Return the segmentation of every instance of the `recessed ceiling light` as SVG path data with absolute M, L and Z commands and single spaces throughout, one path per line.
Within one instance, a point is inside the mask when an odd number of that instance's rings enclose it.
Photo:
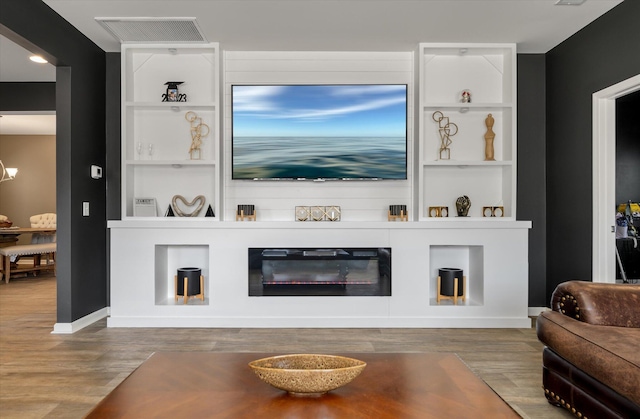
M 48 63 L 48 61 L 42 57 L 38 55 L 34 55 L 29 57 L 31 61 L 38 63 L 45 64 L 43 63 Z
M 556 1 L 555 5 L 579 5 L 583 4 L 586 0 L 560 0 Z

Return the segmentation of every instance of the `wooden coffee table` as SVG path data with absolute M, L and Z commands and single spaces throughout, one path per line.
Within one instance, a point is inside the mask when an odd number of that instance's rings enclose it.
M 343 387 L 317 397 L 298 397 L 274 388 L 260 380 L 247 365 L 252 360 L 274 355 L 255 353 L 224 353 L 174 352 L 154 354 L 118 386 L 89 413 L 87 418 L 139 418 L 143 417 L 166 418 L 324 418 L 426 419 L 433 418 L 516 418 L 520 417 L 490 387 L 480 379 L 454 354 L 432 353 L 375 353 L 339 354 L 364 360 L 368 365 L 355 380 Z

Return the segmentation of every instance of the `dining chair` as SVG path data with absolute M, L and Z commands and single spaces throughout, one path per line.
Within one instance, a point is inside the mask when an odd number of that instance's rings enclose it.
M 55 213 L 44 213 L 42 214 L 37 214 L 30 217 L 31 228 L 42 228 L 57 229 L 57 218 Z M 43 243 L 50 243 L 56 241 L 56 233 L 34 233 L 32 236 L 32 244 Z
M 57 229 L 57 218 L 56 213 L 43 213 L 41 214 L 37 214 L 30 217 L 31 228 L 42 228 Z M 56 243 L 56 233 L 33 233 L 31 242 L 32 244 L 51 243 Z M 50 259 L 55 259 L 55 253 L 48 253 L 46 256 L 46 263 L 49 264 Z M 41 255 L 34 255 L 35 262 L 39 265 Z

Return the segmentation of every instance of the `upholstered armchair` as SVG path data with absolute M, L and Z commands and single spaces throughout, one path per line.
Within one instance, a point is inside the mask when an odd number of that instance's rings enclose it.
M 56 228 L 57 218 L 55 213 L 45 213 L 41 214 L 37 214 L 30 217 L 31 228 L 49 228 L 54 229 Z M 56 233 L 34 233 L 32 236 L 32 244 L 49 243 L 56 242 Z

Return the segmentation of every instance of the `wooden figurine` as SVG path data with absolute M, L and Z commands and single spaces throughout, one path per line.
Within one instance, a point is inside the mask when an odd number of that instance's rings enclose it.
M 495 161 L 494 154 L 494 144 L 495 134 L 492 129 L 495 121 L 491 114 L 488 114 L 487 119 L 486 117 L 485 122 L 487 129 L 487 131 L 484 137 L 485 139 L 485 161 Z

